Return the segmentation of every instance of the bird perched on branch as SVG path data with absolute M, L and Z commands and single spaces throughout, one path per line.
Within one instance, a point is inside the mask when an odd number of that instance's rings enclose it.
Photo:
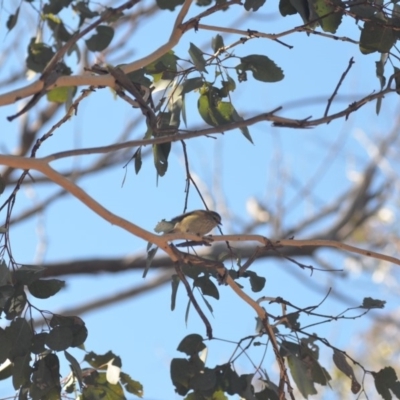
M 197 210 L 174 217 L 169 221 L 164 219 L 158 223 L 155 228 L 155 232 L 159 233 L 161 232 L 165 234 L 170 233 L 176 233 L 178 232 L 194 234 L 200 236 L 204 236 L 214 228 L 219 225 L 221 225 L 221 218 L 219 214 L 213 211 L 203 210 Z

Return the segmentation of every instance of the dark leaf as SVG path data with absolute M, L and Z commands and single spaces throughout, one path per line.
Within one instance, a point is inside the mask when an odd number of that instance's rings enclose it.
M 196 278 L 193 283 L 195 287 L 199 287 L 200 288 L 203 295 L 207 295 L 212 297 L 216 299 L 219 299 L 219 294 L 218 290 L 216 286 L 211 280 L 209 276 L 202 276 Z
M 361 388 L 361 386 L 358 382 L 355 376 L 353 369 L 348 363 L 346 358 L 343 353 L 335 349 L 334 352 L 333 356 L 333 360 L 337 368 L 348 377 L 351 379 L 351 389 L 353 394 L 355 394 L 359 392 Z
M 14 280 L 18 283 L 24 285 L 28 285 L 37 280 L 42 276 L 45 270 L 46 269 L 40 266 L 33 266 L 25 265 L 14 271 Z
M 361 308 L 369 309 L 380 308 L 384 308 L 386 301 L 381 300 L 377 299 L 374 299 L 370 297 L 367 297 L 363 299 L 363 303 L 361 306 Z
M 260 81 L 267 82 L 276 82 L 282 80 L 284 76 L 282 69 L 277 66 L 272 60 L 265 56 L 261 55 L 252 55 L 241 58 L 241 64 L 235 67 L 239 75 L 245 71 L 252 71 L 254 78 Z
M 60 291 L 65 285 L 65 281 L 63 281 L 56 279 L 50 279 L 46 280 L 40 279 L 31 283 L 28 287 L 30 293 L 35 297 L 41 299 L 45 299 L 50 297 L 54 295 Z
M 140 382 L 133 380 L 128 374 L 121 372 L 120 376 L 120 380 L 123 386 L 126 391 L 135 395 L 139 397 L 143 397 L 143 387 L 141 383 L 140 385 Z
M 176 297 L 180 281 L 180 280 L 178 276 L 179 275 L 173 274 L 171 278 L 171 284 L 172 288 L 171 297 L 171 310 L 172 312 L 175 308 L 176 301 Z
M 280 0 L 279 5 L 279 10 L 282 16 L 293 15 L 297 13 L 296 7 L 295 9 L 293 6 L 290 0 Z
M 216 35 L 216 36 L 212 38 L 211 46 L 215 54 L 219 49 L 220 49 L 224 48 L 224 44 L 222 36 L 219 34 Z
M 26 62 L 27 68 L 39 73 L 42 72 L 50 60 L 51 60 L 55 53 L 50 47 L 45 44 L 40 42 L 36 44 L 36 38 L 32 38 L 30 43 L 28 47 L 28 56 Z
M 27 299 L 25 291 L 23 290 L 23 286 L 19 286 L 13 293 L 5 302 L 4 308 L 4 312 L 8 320 L 12 320 L 16 317 L 21 315 L 25 308 L 26 307 Z
M 117 357 L 115 354 L 110 351 L 102 355 L 99 355 L 93 352 L 90 352 L 85 355 L 84 360 L 94 368 L 99 369 L 106 369 L 107 367 L 107 363 L 113 359 Z
M 243 275 L 243 277 L 248 277 L 250 278 L 250 282 L 251 288 L 253 292 L 257 292 L 261 291 L 264 287 L 267 280 L 263 277 L 258 276 L 255 272 L 247 270 Z
M 201 336 L 197 334 L 190 334 L 185 337 L 180 343 L 177 349 L 179 351 L 185 353 L 189 356 L 191 356 L 198 353 L 206 348 L 206 347 Z
M 190 385 L 193 390 L 208 391 L 210 391 L 215 388 L 217 380 L 216 375 L 214 370 L 207 368 L 205 368 L 200 371 L 197 372 L 192 378 L 190 382 Z
M 190 386 L 190 379 L 195 375 L 196 369 L 191 365 L 189 361 L 185 359 L 175 358 L 171 360 L 170 371 L 171 379 L 176 389 L 177 393 L 182 396 L 186 395 L 189 390 Z
M 392 396 L 390 390 L 392 390 L 395 394 L 397 391 L 396 397 L 400 398 L 399 397 L 399 382 L 395 370 L 391 367 L 385 367 L 378 372 L 372 374 L 374 378 L 375 382 L 375 386 L 378 392 L 383 398 L 385 400 L 391 400 Z
M 43 13 L 46 14 L 57 14 L 64 8 L 69 6 L 72 2 L 72 0 L 50 0 L 48 3 L 44 4 L 43 9 Z
M 33 333 L 31 328 L 27 321 L 23 318 L 16 318 L 11 322 L 10 326 L 5 328 L 6 336 L 8 340 L 11 344 L 8 357 L 12 362 L 16 356 L 24 356 L 28 353 L 30 353 L 32 342 L 33 337 Z
M 51 349 L 55 351 L 59 351 L 66 350 L 67 348 L 71 347 L 73 338 L 73 332 L 71 327 L 67 326 L 56 326 L 51 330 L 46 338 L 46 345 Z
M 32 384 L 30 390 L 30 395 L 33 400 L 53 400 L 60 399 L 60 391 L 61 393 L 59 362 L 57 355 L 50 353 L 35 363 L 35 367 L 32 376 Z
M 196 46 L 192 43 L 190 43 L 189 54 L 197 70 L 207 73 L 205 66 L 206 66 L 206 62 L 203 56 L 203 52 Z
M 12 281 L 11 277 L 11 273 L 4 261 L 1 261 L 0 264 L 0 287 L 6 285 L 10 284 Z
M 159 79 L 162 78 L 164 73 L 171 72 L 177 72 L 177 58 L 172 50 L 170 50 L 158 59 L 144 68 L 147 74 L 154 75 L 162 74 L 157 78 Z
M 64 24 L 60 18 L 54 16 L 54 15 L 50 14 L 49 16 L 48 14 L 46 19 L 50 29 L 52 30 L 54 35 L 56 39 L 62 42 L 66 42 L 73 36 L 67 30 Z
M 167 9 L 172 11 L 176 8 L 175 7 L 180 5 L 184 3 L 184 0 L 157 0 L 157 6 L 161 9 Z
M 75 4 L 72 5 L 72 9 L 78 14 L 80 19 L 79 23 L 79 27 L 82 26 L 86 18 L 89 19 L 93 18 L 99 15 L 100 14 L 96 11 L 92 11 L 88 8 L 87 3 L 87 1 L 80 1 Z
M 31 360 L 31 355 L 28 353 L 23 356 L 14 357 L 16 358 L 13 361 L 13 377 L 12 377 L 14 389 L 17 390 L 22 386 L 26 385 L 30 381 L 31 369 L 29 364 Z
M 137 151 L 135 153 L 133 157 L 135 161 L 134 162 L 135 173 L 138 174 L 140 170 L 142 165 L 141 148 L 140 146 Z
M 394 76 L 396 91 L 397 94 L 400 94 L 400 69 L 396 67 L 394 67 L 394 72 L 395 76 Z
M 363 54 L 368 54 L 377 51 L 381 53 L 388 53 L 397 40 L 395 33 L 391 27 L 386 26 L 389 22 L 376 17 L 373 17 L 371 21 L 366 21 L 363 28 L 361 33 L 359 46 L 360 50 Z
M 70 363 L 70 367 L 75 376 L 78 381 L 81 388 L 82 388 L 82 371 L 80 365 L 76 359 L 69 353 L 66 351 L 64 351 L 64 354 L 66 358 L 69 362 Z
M 142 277 L 145 278 L 147 274 L 153 260 L 158 250 L 158 247 L 156 246 L 153 248 L 149 249 L 147 253 L 146 264 Z
M 266 1 L 267 0 L 245 0 L 244 7 L 246 10 L 247 11 L 251 11 L 253 8 L 253 11 L 257 11 L 261 6 L 263 6 Z
M 137 83 L 144 86 L 149 87 L 151 86 L 152 82 L 145 74 L 145 69 L 143 68 L 140 69 L 129 73 L 128 72 L 127 76 L 132 82 Z
M 93 52 L 100 52 L 107 48 L 111 42 L 113 38 L 114 34 L 114 30 L 111 26 L 101 25 L 96 28 L 97 33 L 92 36 L 87 40 L 85 41 L 88 49 Z
M 157 172 L 159 176 L 164 176 L 168 168 L 168 158 L 170 151 L 171 147 L 171 143 L 163 143 L 161 144 L 157 144 L 153 146 L 153 152 L 154 162 Z
M 10 14 L 10 15 L 6 23 L 6 26 L 9 31 L 11 31 L 15 26 L 17 22 L 19 14 L 20 8 L 19 6 L 16 10 L 15 14 Z
M 12 342 L 8 336 L 6 334 L 5 330 L 1 328 L 0 329 L 0 364 L 2 364 L 8 357 L 8 356 Z
M 45 345 L 46 340 L 48 333 L 46 332 L 40 332 L 42 333 L 34 334 L 32 341 L 32 345 L 31 352 L 35 354 L 40 354 L 44 352 L 46 350 Z

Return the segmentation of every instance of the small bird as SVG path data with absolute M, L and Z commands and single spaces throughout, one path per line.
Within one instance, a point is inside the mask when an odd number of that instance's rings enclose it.
M 174 217 L 169 222 L 164 219 L 158 223 L 155 228 L 155 232 L 159 233 L 161 232 L 165 234 L 178 232 L 194 234 L 200 236 L 204 236 L 214 228 L 219 225 L 221 225 L 221 218 L 219 214 L 213 211 L 203 210 L 197 210 Z

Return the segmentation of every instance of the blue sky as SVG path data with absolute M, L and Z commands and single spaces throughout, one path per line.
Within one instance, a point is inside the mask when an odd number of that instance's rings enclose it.
M 278 204 L 290 206 L 283 218 L 284 227 L 292 226 L 352 185 L 350 172 L 361 171 L 369 160 L 364 148 L 354 134 L 358 128 L 372 141 L 393 127 L 393 114 L 398 108 L 397 96 L 392 94 L 385 97 L 380 115 L 375 115 L 375 103 L 368 104 L 346 121 L 341 120 L 309 130 L 275 128 L 265 122 L 249 128 L 255 144 L 250 144 L 237 130 L 210 138 L 197 138 L 187 142 L 191 171 L 208 190 L 222 215 L 225 209 L 238 218 L 224 225 L 224 233 L 240 233 L 239 220 L 250 221 L 245 203 L 252 195 L 272 209 Z M 241 115 L 247 118 L 283 105 L 282 115 L 295 118 L 322 115 L 327 101 L 352 56 L 356 62 L 340 89 L 339 95 L 331 110 L 339 110 L 351 102 L 380 88 L 375 75 L 375 64 L 379 54 L 362 55 L 356 45 L 296 32 L 282 40 L 293 46 L 291 50 L 272 41 L 255 39 L 234 49 L 235 55 L 264 54 L 284 70 L 284 81 L 271 84 L 257 82 L 248 73 L 248 82 L 238 84 L 232 95 L 233 103 Z M 182 356 L 175 350 L 182 338 L 189 333 L 205 334 L 205 328 L 192 308 L 187 326 L 184 319 L 188 296 L 180 286 L 176 311 L 170 311 L 170 285 L 156 291 L 82 316 L 90 331 L 85 347 L 99 354 L 111 350 L 122 357 L 123 370 L 142 383 L 146 399 L 176 399 L 169 376 L 169 363 L 172 358 Z M 146 243 L 103 220 L 69 195 L 48 206 L 47 212 L 11 228 L 11 241 L 15 259 L 22 264 L 71 260 L 83 258 L 122 257 L 145 251 Z M 172 147 L 167 175 L 157 181 L 151 158 L 146 158 L 137 176 L 130 165 L 126 177 L 123 167 L 127 160 L 122 158 L 120 165 L 103 173 L 79 180 L 79 185 L 111 211 L 151 231 L 159 220 L 182 213 L 184 202 L 185 173 L 181 145 L 175 142 Z M 41 146 L 38 157 L 66 149 L 112 144 L 127 124 L 141 115 L 107 89 L 99 89 L 80 104 L 77 116 L 63 126 Z M 302 307 L 318 304 L 325 295 L 309 289 L 310 284 L 320 285 L 333 279 L 332 275 L 317 271 L 312 275 L 287 261 L 263 260 L 254 264 L 253 270 L 267 278 L 267 283 L 262 293 L 251 295 L 255 298 L 280 296 Z M 67 286 L 62 293 L 46 301 L 35 300 L 35 306 L 56 312 L 143 284 L 141 273 L 129 272 L 121 274 L 102 274 L 66 278 Z M 255 316 L 252 310 L 224 286 L 220 286 L 220 301 L 211 300 L 215 316 L 208 315 L 216 337 L 234 341 L 255 332 Z M 203 20 L 205 24 L 216 25 L 237 19 L 234 27 L 276 33 L 302 24 L 298 16 L 281 18 L 274 3 L 270 2 L 258 13 L 244 13 L 238 7 Z M 140 25 L 128 45 L 135 55 L 128 62 L 147 54 L 164 42 L 171 29 L 175 13 L 165 12 Z M 344 292 L 350 292 L 361 303 L 363 297 L 370 295 L 384 299 L 391 294 L 384 285 L 373 285 L 369 276 L 351 274 L 339 283 Z M 360 321 L 342 321 L 319 327 L 314 330 L 341 346 L 348 346 L 350 336 L 366 329 L 370 320 L 365 318 Z M 304 185 L 324 161 L 332 145 L 341 135 L 344 139 L 340 150 L 324 176 L 315 187 L 311 196 L 293 201 L 298 190 L 290 183 L 296 181 Z M 23 187 L 18 196 L 14 214 L 44 198 L 56 188 L 38 184 Z M 186 33 L 174 51 L 180 58 L 188 58 L 189 42 L 193 43 L 211 53 L 210 42 L 215 33 L 208 31 Z M 3 127 L 2 147 L 12 151 L 16 144 L 20 121 L 9 123 L 4 118 L 14 113 L 17 106 L 11 105 L 0 110 Z M 207 362 L 210 367 L 227 360 L 234 346 L 212 341 Z M 197 114 L 197 93 L 187 97 L 188 124 L 192 127 L 206 126 Z M 56 162 L 51 165 L 60 170 L 74 166 L 85 165 L 100 156 L 86 156 Z M 322 250 L 317 255 L 344 269 L 346 255 L 334 251 Z M 359 30 L 352 20 L 339 27 L 338 35 L 358 39 Z M 324 305 L 325 312 L 332 314 L 340 313 L 346 306 L 329 298 Z M 11 71 L 23 57 L 14 53 L 5 64 L 4 71 Z M 201 208 L 201 202 L 192 187 L 188 209 Z M 253 371 L 244 357 L 235 365 L 241 373 Z M 132 131 L 131 138 L 141 138 L 145 131 L 142 124 Z M 0 397 L 12 394 L 11 385 L 1 384 Z M 262 366 L 273 371 L 271 353 Z M 259 227 L 258 234 L 271 234 L 271 226 Z M 238 38 L 223 34 L 226 45 Z M 4 43 L 14 40 L 11 32 L 7 37 L 3 31 Z M 190 17 L 203 10 L 193 6 Z M 79 361 L 84 352 L 72 350 Z M 68 366 L 63 363 L 62 376 L 68 374 Z M 157 271 L 149 271 L 148 280 L 157 275 Z M 46 249 L 38 258 L 38 245 Z M 391 310 L 397 304 L 389 301 L 387 307 Z M 1 89 L 7 91 L 24 83 Z M 210 82 L 215 73 L 209 68 Z M 254 353 L 255 364 L 261 355 Z M 315 232 L 324 227 L 316 225 Z M 72 55 L 71 65 L 77 62 Z M 328 368 L 330 359 L 323 364 Z

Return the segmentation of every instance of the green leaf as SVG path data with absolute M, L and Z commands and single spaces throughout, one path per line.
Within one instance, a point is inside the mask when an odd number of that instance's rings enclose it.
M 294 355 L 288 355 L 287 357 L 288 363 L 292 377 L 295 382 L 297 387 L 303 396 L 306 398 L 310 395 L 318 394 L 310 377 L 309 369 L 303 361 Z
M 85 384 L 84 388 L 82 392 L 82 399 L 105 400 L 126 400 L 124 394 L 122 385 L 120 383 L 116 384 L 111 384 L 107 381 L 105 373 L 97 373 L 97 371 L 93 371 L 92 374 L 85 375 Z
M 265 56 L 261 55 L 252 55 L 241 58 L 241 64 L 237 65 L 236 69 L 239 75 L 245 71 L 252 71 L 254 78 L 260 81 L 267 82 L 276 82 L 282 80 L 284 76 L 282 69 L 277 66 L 272 60 Z
M 215 54 L 218 50 L 225 48 L 224 47 L 223 37 L 219 34 L 216 35 L 216 36 L 212 38 L 211 46 Z
M 100 52 L 107 48 L 111 42 L 113 38 L 114 34 L 114 30 L 111 26 L 101 25 L 96 28 L 97 33 L 92 36 L 87 40 L 85 41 L 88 49 L 93 52 Z
M 266 1 L 267 0 L 245 0 L 244 7 L 246 10 L 247 11 L 251 11 L 252 8 L 254 10 L 252 11 L 256 11 L 262 6 L 263 6 Z
M 207 71 L 205 67 L 206 66 L 206 62 L 203 56 L 203 52 L 196 46 L 192 43 L 190 43 L 189 54 L 197 70 L 207 73 Z
M 320 17 L 318 22 L 324 31 L 334 33 L 338 30 L 337 29 L 341 23 L 343 14 L 344 5 L 341 0 L 328 0 L 330 1 L 322 0 L 313 0 L 314 9 L 318 17 Z
M 143 397 L 143 387 L 141 383 L 132 379 L 128 374 L 121 372 L 120 376 L 120 380 L 123 386 L 126 391 L 135 395 L 139 397 Z
M 171 284 L 172 288 L 171 297 L 171 311 L 174 311 L 176 303 L 176 297 L 180 281 L 180 279 L 177 274 L 173 274 L 171 278 Z
M 52 279 L 44 280 L 40 279 L 31 283 L 28 287 L 30 293 L 35 297 L 41 299 L 45 299 L 50 297 L 54 295 L 58 292 L 65 286 L 65 282 L 57 279 Z
M 178 346 L 177 350 L 186 354 L 190 356 L 197 354 L 201 351 L 205 349 L 206 347 L 201 336 L 197 334 L 189 334 L 182 340 Z
M 193 283 L 195 287 L 199 287 L 200 288 L 203 295 L 207 295 L 212 297 L 216 299 L 219 299 L 219 294 L 218 290 L 216 286 L 211 280 L 209 276 L 202 276 L 196 278 Z
M 369 54 L 377 51 L 381 53 L 388 53 L 397 40 L 396 36 L 392 28 L 384 25 L 390 24 L 390 21 L 385 21 L 379 18 L 374 16 L 371 21 L 366 21 L 363 28 L 361 32 L 359 47 L 360 47 L 360 51 L 364 54 Z
M 15 14 L 10 14 L 10 15 L 6 23 L 6 26 L 9 31 L 11 31 L 15 26 L 17 22 L 19 14 L 20 8 L 19 6 L 16 10 Z

